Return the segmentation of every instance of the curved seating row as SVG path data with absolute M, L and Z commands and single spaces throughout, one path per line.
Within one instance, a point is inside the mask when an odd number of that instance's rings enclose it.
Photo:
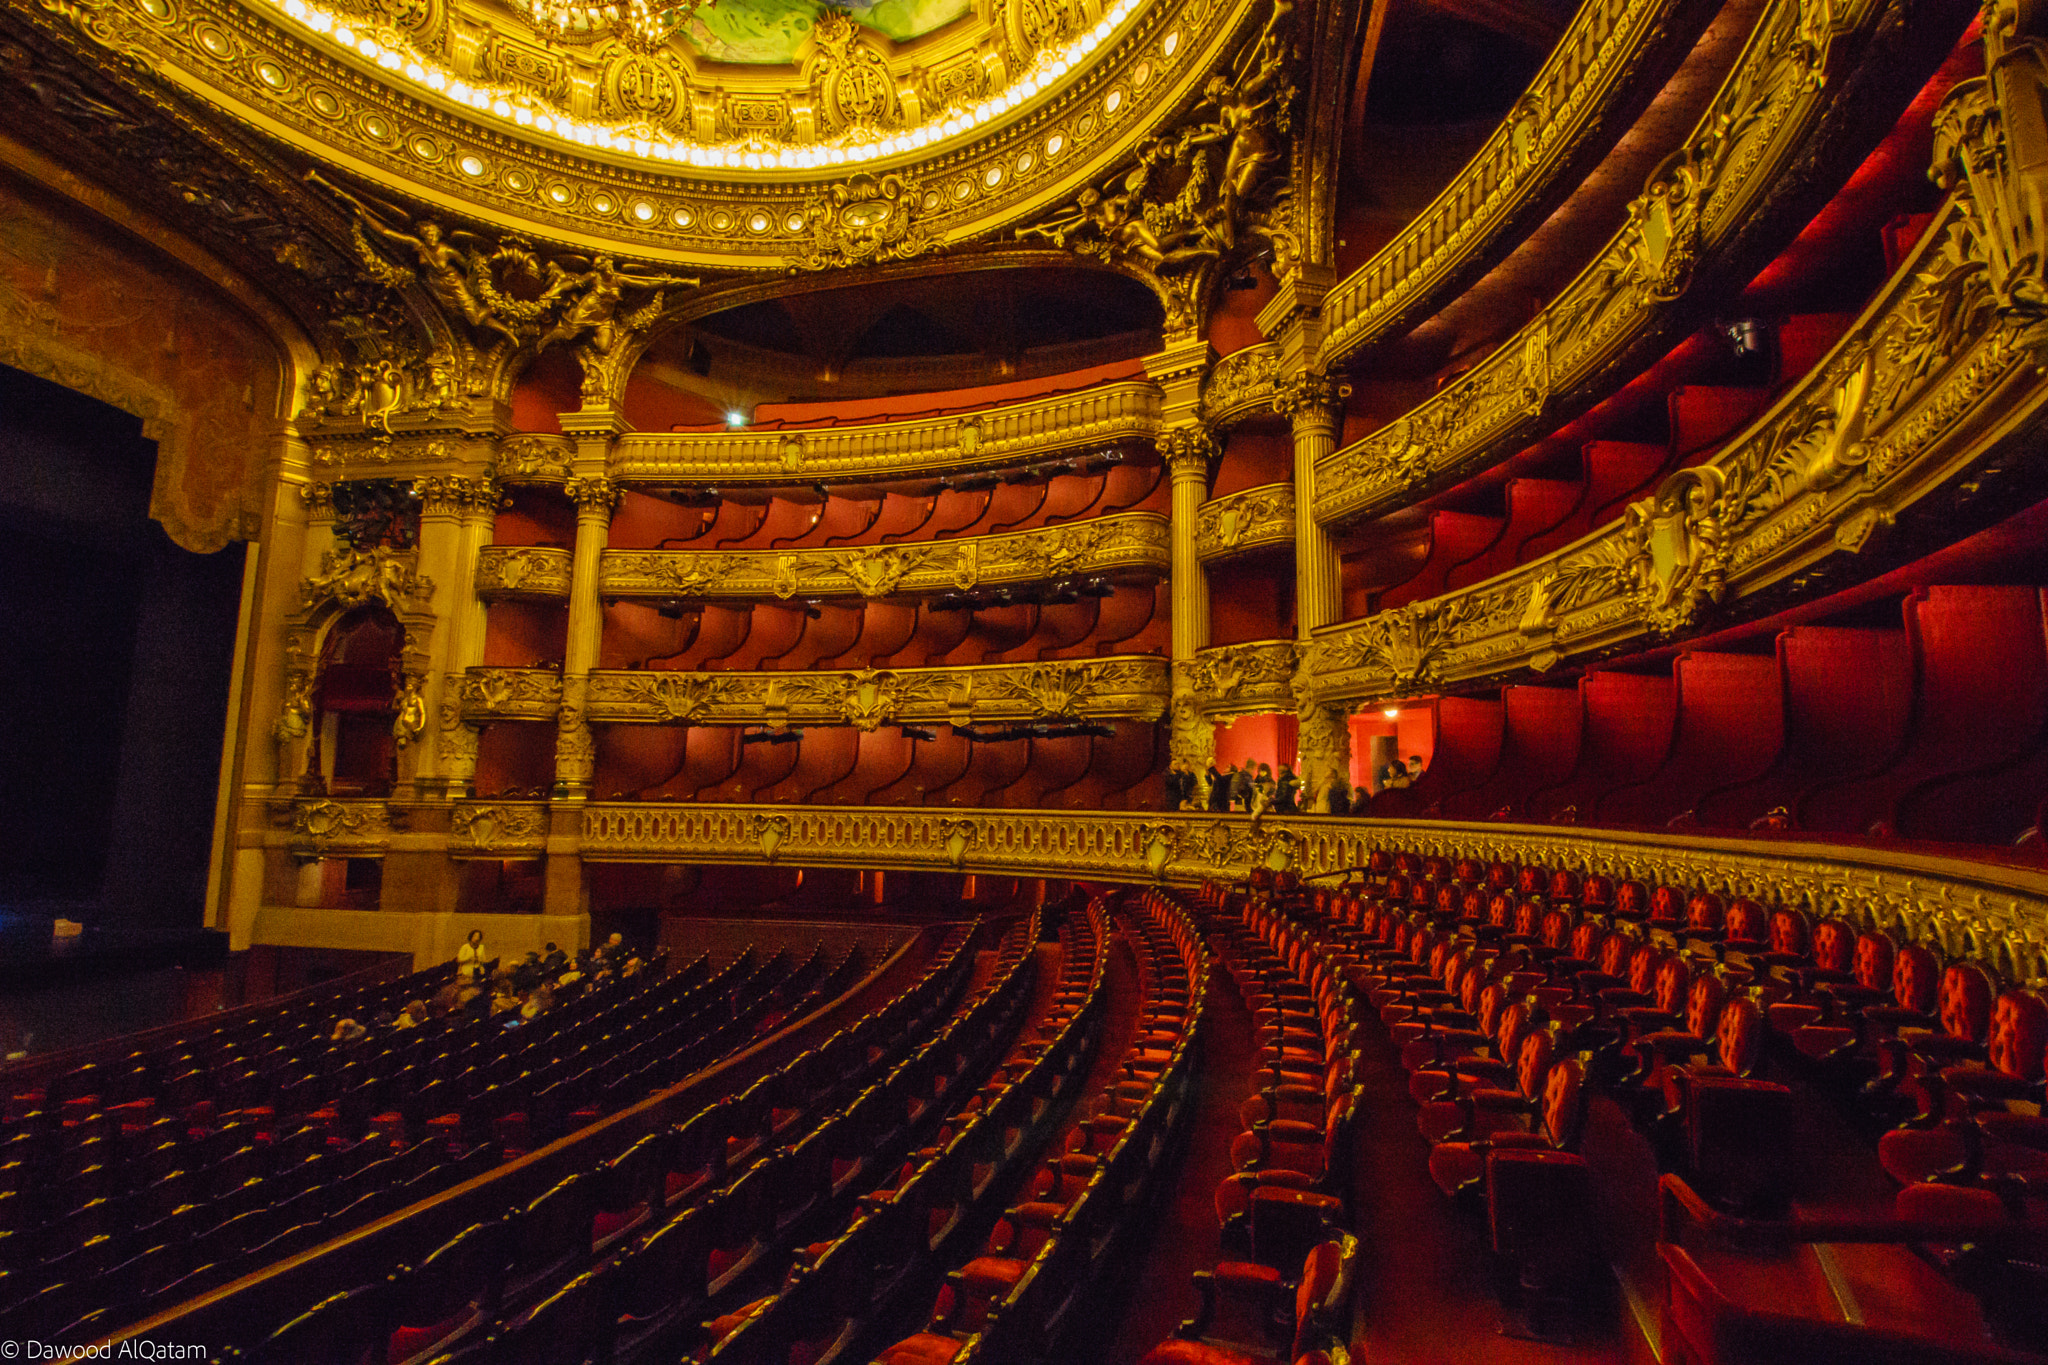
M 883 1006 L 745 1087 L 557 1182 L 528 1203 L 465 1228 L 413 1264 L 322 1300 L 247 1348 L 227 1353 L 237 1359 L 295 1361 L 313 1349 L 337 1359 L 427 1360 L 444 1356 L 471 1361 L 610 1358 L 614 1353 L 672 1357 L 696 1310 L 741 1279 L 806 1210 L 801 1202 L 830 1198 L 863 1158 L 846 1140 L 865 1130 L 857 1120 L 837 1124 L 820 1116 L 881 1072 L 954 1007 L 972 969 L 973 925 L 950 933 L 924 977 Z

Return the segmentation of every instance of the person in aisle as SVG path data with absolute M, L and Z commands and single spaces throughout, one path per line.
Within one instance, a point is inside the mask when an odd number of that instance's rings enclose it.
M 477 929 L 471 931 L 457 953 L 458 977 L 480 981 L 484 975 L 488 954 L 484 944 L 483 931 Z

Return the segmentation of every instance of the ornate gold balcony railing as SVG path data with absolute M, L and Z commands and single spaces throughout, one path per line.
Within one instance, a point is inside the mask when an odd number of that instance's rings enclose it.
M 1206 422 L 1216 426 L 1226 426 L 1254 415 L 1271 414 L 1275 377 L 1280 359 L 1279 346 L 1273 342 L 1263 342 L 1228 354 L 1217 360 L 1203 384 L 1201 399 L 1202 416 Z
M 562 678 L 554 670 L 534 668 L 474 667 L 464 673 L 457 690 L 457 702 L 462 721 L 473 724 L 507 720 L 554 720 L 559 713 L 562 697 Z
M 1951 198 L 1908 259 L 1827 357 L 1800 383 L 1702 465 L 1677 471 L 1616 523 L 1542 559 L 1452 593 L 1317 633 L 1310 659 L 1317 695 L 1328 702 L 1389 699 L 1450 685 L 1488 684 L 1549 671 L 1568 659 L 1597 659 L 1774 606 L 1777 590 L 1797 586 L 1799 597 L 1868 576 L 1886 565 L 1885 543 L 1901 521 L 1933 520 L 1945 541 L 1988 514 L 1985 487 L 2038 459 L 2048 388 L 2040 369 L 2039 255 L 2028 256 L 2031 284 L 2011 269 L 2003 245 L 2027 211 L 2016 191 L 1976 204 L 1968 190 Z M 2002 165 L 1999 145 L 1967 147 L 1956 160 Z M 1966 106 L 1948 126 L 1973 128 Z
M 703 551 L 671 550 L 608 551 L 602 559 L 601 590 L 605 596 L 737 600 L 837 597 L 887 598 L 1036 583 L 1082 575 L 1159 577 L 1171 567 L 1168 519 L 1153 512 L 1121 513 L 1027 532 L 918 543 L 798 550 Z
M 476 595 L 486 600 L 566 600 L 570 593 L 573 555 L 568 549 L 522 546 L 487 546 L 480 551 L 475 582 Z
M 778 485 L 923 478 L 1032 464 L 1047 460 L 1150 446 L 1159 425 L 1160 394 L 1150 382 L 1110 383 L 1074 393 L 963 414 L 857 426 L 701 433 L 633 433 L 617 440 L 610 474 L 621 481 L 657 484 Z
M 1295 532 L 1295 496 L 1291 483 L 1261 485 L 1206 502 L 1199 507 L 1196 534 L 1197 554 L 1204 561 L 1218 560 L 1258 549 L 1292 545 Z
M 638 724 L 848 726 L 867 731 L 891 724 L 966 724 L 1059 721 L 1157 720 L 1164 713 L 1169 692 L 1169 664 L 1154 656 L 1111 656 L 1073 661 L 895 669 L 701 672 L 654 670 L 599 670 L 590 675 L 584 713 L 589 722 Z
M 1199 714 L 1216 721 L 1249 714 L 1296 711 L 1294 682 L 1302 648 L 1293 640 L 1265 640 L 1218 646 L 1199 651 L 1182 669 L 1182 683 L 1192 694 Z
M 1690 41 L 1706 8 L 1697 4 L 1668 5 L 1657 0 L 1586 0 L 1527 90 L 1481 149 L 1432 203 L 1368 261 L 1335 285 L 1323 298 L 1326 334 L 1319 364 L 1327 368 L 1375 342 L 1406 329 L 1491 259 L 1492 250 L 1544 203 L 1568 170 L 1579 163 L 1618 104 L 1628 97 L 1644 67 L 1656 65 L 1660 54 Z
M 1634 878 L 1793 906 L 1901 936 L 1953 945 L 2013 980 L 2048 978 L 2048 874 L 2035 869 L 1889 847 L 1496 823 L 1267 816 L 1259 820 L 1197 812 L 992 810 L 979 808 L 803 806 L 698 802 L 581 802 L 581 827 L 545 846 L 549 802 L 463 801 L 452 807 L 449 833 L 396 835 L 416 851 L 440 844 L 461 856 L 530 856 L 545 849 L 595 861 L 653 861 L 971 871 L 984 874 L 1178 881 L 1240 878 L 1256 867 L 1290 869 L 1310 878 L 1362 867 L 1376 847 L 1396 847 Z M 304 856 L 375 855 L 386 851 L 401 804 L 307 800 L 281 805 L 261 843 Z M 354 831 L 334 821 L 330 806 L 357 812 Z
M 1486 468 L 1593 403 L 1681 329 L 1697 324 L 1696 309 L 1686 305 L 1697 281 L 1726 269 L 1778 217 L 1774 206 L 1797 203 L 1797 190 L 1830 163 L 1833 143 L 1859 125 L 1859 92 L 1895 67 L 1908 43 L 1871 40 L 1880 30 L 1940 13 L 1943 0 L 1857 0 L 1831 7 L 1800 0 L 1774 0 L 1701 121 L 1630 206 L 1628 221 L 1597 258 L 1546 308 L 1480 365 L 1401 418 L 1318 463 L 1314 515 L 1327 524 L 1377 515 Z

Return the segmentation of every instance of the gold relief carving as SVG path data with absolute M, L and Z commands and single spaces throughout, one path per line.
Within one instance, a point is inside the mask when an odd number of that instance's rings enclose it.
M 879 176 L 861 171 L 806 202 L 802 212 L 808 244 L 791 258 L 791 271 L 807 271 L 908 259 L 936 245 L 935 240 L 914 222 L 920 201 L 916 183 L 895 172 Z
M 1068 394 L 984 410 L 967 417 L 939 417 L 881 424 L 813 429 L 802 432 L 797 460 L 807 480 L 828 481 L 942 475 L 1049 459 L 1059 455 L 1130 448 L 1157 439 L 1161 398 L 1158 386 L 1146 381 L 1119 381 Z M 626 433 L 616 439 L 609 468 L 613 478 L 630 483 L 738 485 L 788 485 L 787 443 L 796 433 L 723 431 L 700 433 Z
M 1158 434 L 1157 448 L 1162 460 L 1174 475 L 1200 476 L 1206 479 L 1209 464 L 1219 452 L 1218 443 L 1212 431 L 1202 423 L 1167 428 Z
M 1275 376 L 1272 387 L 1272 410 L 1297 425 L 1306 423 L 1333 425 L 1341 419 L 1342 405 L 1351 392 L 1350 385 L 1328 374 L 1307 373 L 1293 376 Z
M 1289 277 L 1299 250 L 1291 227 L 1292 193 L 1286 162 L 1295 100 L 1292 3 L 1273 3 L 1263 28 L 1238 61 L 1209 80 L 1192 118 L 1179 132 L 1149 139 L 1137 148 L 1136 165 L 1084 190 L 1067 209 L 1018 233 L 1117 265 L 1147 281 L 1166 310 L 1165 330 L 1170 338 L 1197 328 L 1216 273 L 1224 260 L 1256 242 L 1272 251 L 1276 276 Z
M 313 690 L 315 680 L 311 670 L 302 667 L 289 670 L 286 676 L 285 693 L 278 719 L 273 723 L 272 732 L 275 739 L 281 743 L 290 743 L 307 737 L 315 705 Z
M 1554 393 L 1584 392 L 1638 346 L 1681 320 L 1678 304 L 1715 251 L 1747 233 L 1759 206 L 1773 199 L 1789 176 L 1809 174 L 1799 156 L 1833 128 L 1818 82 L 1837 25 L 1856 30 L 1881 23 L 1888 10 L 1881 2 L 1830 6 L 1830 0 L 1772 0 L 1734 69 L 1687 140 L 1657 168 L 1629 209 L 1628 219 L 1600 256 L 1535 319 L 1471 371 L 1401 419 L 1318 462 L 1314 516 L 1323 523 L 1340 523 L 1382 513 L 1418 489 L 1471 473 L 1539 433 Z
M 2048 146 L 2048 116 L 2041 99 L 2048 86 L 2048 38 L 2026 29 L 2017 0 L 1995 0 L 1984 7 L 1987 76 L 1958 83 L 1936 113 L 1932 177 L 1947 191 L 1965 190 L 1966 220 L 1976 256 L 1984 262 L 1993 304 L 2011 315 L 2032 320 L 2048 319 L 2048 267 L 2044 267 L 2044 236 L 2048 236 L 2048 168 L 2043 165 L 2042 149 Z
M 1231 353 L 1217 361 L 1202 389 L 1201 410 L 1204 420 L 1212 424 L 1227 424 L 1236 419 L 1270 410 L 1274 383 L 1279 361 L 1279 349 L 1277 343 L 1265 342 Z
M 1173 664 L 1169 709 L 1171 765 L 1192 777 L 1193 799 L 1199 804 L 1206 805 L 1208 783 L 1205 770 L 1215 761 L 1215 725 L 1203 708 L 1203 687 L 1195 672 L 1193 659 Z
M 329 520 L 334 514 L 333 487 L 331 482 L 316 480 L 300 485 L 300 496 L 312 520 Z
M 459 713 L 464 720 L 472 723 L 493 720 L 541 720 L 555 718 L 563 699 L 563 679 L 552 670 L 481 667 L 469 669 L 462 677 L 459 688 Z
M 421 690 L 425 679 L 408 672 L 403 678 L 394 701 L 395 714 L 391 730 L 398 749 L 403 750 L 424 736 L 428 723 L 427 708 Z
M 1039 582 L 1077 574 L 1165 572 L 1170 564 L 1167 520 L 1154 513 L 1123 513 L 1039 530 L 963 540 L 790 552 L 607 551 L 602 559 L 601 584 L 606 596 L 654 596 L 734 600 L 857 595 L 870 600 L 900 594 L 964 591 L 981 584 L 997 585 Z
M 466 793 L 474 776 L 480 740 L 479 731 L 463 721 L 461 692 L 465 675 L 452 673 L 444 677 L 440 704 L 438 756 L 441 776 L 448 785 L 451 794 Z
M 763 858 L 770 863 L 774 862 L 778 852 L 789 840 L 791 829 L 791 821 L 788 815 L 762 813 L 753 815 L 751 822 L 752 831 L 759 844 Z
M 1382 677 L 1389 696 L 1399 696 L 1437 681 L 1443 674 L 1446 654 L 1474 609 L 1473 602 L 1462 597 L 1409 604 L 1371 618 L 1346 635 L 1317 642 L 1317 674 L 1340 668 L 1356 669 Z
M 1294 491 L 1290 483 L 1258 486 L 1203 503 L 1198 514 L 1196 534 L 1197 555 L 1204 561 L 1220 559 L 1242 551 L 1294 543 L 1296 509 Z
M 544 850 L 548 828 L 547 808 L 542 804 L 480 803 L 459 803 L 452 809 L 450 819 L 450 853 L 454 856 L 479 854 L 498 856 L 539 853 Z
M 1670 634 L 1692 625 L 1702 607 L 1720 600 L 1725 586 L 1726 548 L 1718 514 L 1726 481 L 1720 470 L 1708 466 L 1680 471 L 1662 483 L 1655 495 L 1630 506 L 1614 542 L 1621 559 L 1617 574 L 1635 610 L 1653 634 Z
M 413 491 L 425 512 L 449 511 L 466 512 L 485 510 L 495 511 L 502 505 L 503 495 L 496 482 L 487 477 L 431 476 L 413 481 Z
M 588 791 L 594 776 L 596 759 L 596 744 L 585 709 L 590 680 L 586 676 L 562 679 L 560 708 L 556 716 L 555 782 L 558 792 L 570 794 Z
M 454 457 L 449 443 L 439 439 L 396 441 L 384 433 L 367 439 L 349 436 L 320 438 L 312 441 L 313 463 L 323 469 L 342 470 L 371 468 L 380 469 L 388 466 L 445 463 Z
M 1058 718 L 1158 720 L 1166 711 L 1169 665 L 1149 656 L 1113 656 L 1067 663 L 812 672 L 695 673 L 661 670 L 601 670 L 591 674 L 587 715 L 592 722 L 727 725 L 849 725 L 864 731 L 898 723 L 970 723 Z
M 566 599 L 570 592 L 573 558 L 571 551 L 547 547 L 519 547 L 487 546 L 480 551 L 474 591 L 483 599 Z
M 387 846 L 391 827 L 388 808 L 383 802 L 319 800 L 294 802 L 289 811 L 291 847 L 304 853 L 321 854 L 336 852 L 381 850 Z
M 518 435 L 505 438 L 499 445 L 493 471 L 500 481 L 523 483 L 565 483 L 569 478 L 573 448 L 567 438 L 547 435 Z
M 808 69 L 808 81 L 824 117 L 824 129 L 829 135 L 852 129 L 868 134 L 901 125 L 902 112 L 896 96 L 895 81 L 883 56 L 871 45 L 865 30 L 844 11 L 827 9 L 815 22 L 810 35 L 817 49 Z
M 1204 715 L 1212 718 L 1296 709 L 1293 685 L 1299 658 L 1299 646 L 1292 640 L 1250 642 L 1202 650 L 1183 665 L 1184 682 Z
M 624 490 L 610 478 L 602 476 L 569 478 L 565 486 L 565 494 L 585 518 L 601 514 L 608 518 L 616 510 Z
M 424 605 L 434 590 L 430 580 L 416 572 L 414 555 L 379 545 L 367 550 L 345 549 L 328 551 L 323 555 L 321 572 L 301 582 L 301 604 L 306 610 L 330 601 L 346 611 L 379 599 L 396 613 Z
M 1952 945 L 2015 980 L 2038 981 L 2047 975 L 2048 901 L 2023 871 L 1890 850 L 1691 835 L 1680 845 L 1657 833 L 1433 821 L 1408 822 L 1267 815 L 1258 827 L 1236 815 L 995 810 L 960 811 L 904 807 L 764 807 L 713 803 L 593 803 L 584 810 L 577 849 L 587 860 L 765 860 L 758 820 L 788 821 L 775 856 L 805 865 L 940 869 L 958 867 L 982 872 L 1188 882 L 1208 877 L 1231 880 L 1277 862 L 1309 877 L 1359 867 L 1375 847 L 1397 845 L 1422 852 L 1541 864 L 1762 900 L 1845 917 L 1864 927 Z

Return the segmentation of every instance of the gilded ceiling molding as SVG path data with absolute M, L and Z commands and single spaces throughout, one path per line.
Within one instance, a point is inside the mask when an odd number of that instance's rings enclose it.
M 1123 20 L 1082 65 L 1028 70 L 1035 54 L 973 48 L 930 67 L 931 47 L 913 45 L 916 79 L 877 80 L 865 35 L 822 36 L 790 88 L 750 90 L 762 74 L 721 62 L 707 75 L 677 49 L 652 57 L 610 43 L 570 52 L 468 16 L 468 0 L 399 5 L 367 0 L 319 31 L 265 0 L 43 0 L 41 22 L 97 49 L 100 62 L 147 70 L 170 88 L 294 151 L 427 209 L 583 252 L 707 269 L 781 268 L 820 255 L 859 264 L 876 222 L 832 211 L 859 184 L 895 181 L 892 211 L 930 242 L 950 245 L 998 232 L 1073 193 L 1163 124 L 1264 11 L 1254 0 L 1156 0 L 1122 8 Z M 1045 37 L 1073 26 L 1062 3 L 1033 8 Z M 1000 112 L 969 129 L 969 109 L 993 96 Z M 461 74 L 431 79 L 430 66 Z
M 1699 321 L 1699 312 L 1717 291 L 1698 285 L 1739 275 L 1773 240 L 1766 231 L 1785 213 L 1810 208 L 1799 192 L 1830 162 L 1832 148 L 1856 129 L 1865 94 L 1882 84 L 1914 43 L 1902 35 L 1941 18 L 1938 0 L 1774 0 L 1726 81 L 1687 141 L 1662 164 L 1629 211 L 1629 219 L 1599 256 L 1536 317 L 1483 362 L 1403 417 L 1317 463 L 1315 518 L 1326 525 L 1377 516 L 1479 472 L 1589 406 L 1638 368 L 1644 357 Z
M 483 600 L 567 601 L 570 594 L 573 554 L 571 550 L 546 547 L 492 545 L 480 550 L 475 580 L 475 592 Z
M 1201 715 L 1215 721 L 1246 715 L 1296 711 L 1293 683 L 1302 647 L 1294 640 L 1271 640 L 1212 647 L 1198 652 L 1183 668 L 1183 679 Z
M 1715 6 L 1690 2 L 1670 5 L 1654 0 L 1585 0 L 1526 91 L 1479 151 L 1429 205 L 1363 264 L 1335 284 L 1323 298 L 1324 339 L 1316 365 L 1334 368 L 1359 351 L 1408 330 L 1493 261 L 1513 234 L 1550 203 L 1555 193 L 1602 143 L 1601 133 L 1647 72 L 1660 70 L 1692 41 Z
M 2007 257 L 2000 243 L 2039 240 L 2038 190 L 2008 164 L 1984 82 L 1960 85 L 1937 115 L 1937 176 L 1953 193 L 1912 254 L 1823 362 L 1705 464 L 1679 470 L 1615 523 L 1563 550 L 1456 592 L 1316 633 L 1310 664 L 1320 696 L 1357 703 L 1390 700 L 1445 686 L 1486 686 L 1620 653 L 1806 599 L 1885 569 L 1897 522 L 1931 519 L 1948 543 L 2040 483 L 2040 433 L 2048 415 L 2048 380 L 2039 368 L 2048 338 L 2039 251 Z M 2003 501 L 1985 496 L 2012 481 Z
M 1074 393 L 956 415 L 862 426 L 679 433 L 626 433 L 614 443 L 612 477 L 628 484 L 780 485 L 932 477 L 1150 445 L 1159 426 L 1160 395 L 1157 386 L 1144 380 L 1100 385 Z
M 1161 577 L 1170 567 L 1168 519 L 1156 513 L 1132 511 L 1031 531 L 926 542 L 807 550 L 703 551 L 675 550 L 606 551 L 602 559 L 600 591 L 607 599 L 633 597 L 725 601 L 835 597 L 883 598 L 931 595 L 1052 581 L 1082 575 Z
M 1295 499 L 1292 484 L 1279 483 L 1258 486 L 1204 502 L 1199 509 L 1196 533 L 1197 554 L 1205 562 L 1220 560 L 1254 550 L 1293 545 L 1295 530 Z
M 691 672 L 661 670 L 596 670 L 591 675 L 584 711 L 590 723 L 804 726 L 843 725 L 869 732 L 883 725 L 1062 721 L 1159 720 L 1167 705 L 1169 664 L 1153 656 L 1109 656 L 1070 661 L 925 668 L 801 671 Z

